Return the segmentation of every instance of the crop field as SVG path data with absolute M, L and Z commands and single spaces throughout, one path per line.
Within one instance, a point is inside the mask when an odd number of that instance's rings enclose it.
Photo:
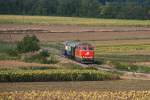
M 117 99 L 121 100 L 128 99 L 136 100 L 137 99 L 144 100 L 148 100 L 150 95 L 149 94 L 150 85 L 149 83 L 150 81 L 144 80 L 120 80 L 116 81 L 96 81 L 90 82 L 92 81 L 80 82 L 48 82 L 26 83 L 0 83 L 0 98 L 3 99 L 5 98 L 6 100 L 9 96 L 10 100 L 16 99 L 20 99 L 21 96 L 24 99 L 29 99 L 27 100 L 34 99 L 47 99 L 51 98 L 58 99 L 69 99 L 78 98 L 78 100 L 88 99 L 92 99 L 93 100 L 98 99 L 112 100 Z
M 28 25 L 24 26 L 20 25 L 15 25 L 11 24 L 13 25 L 0 25 L 0 40 L 3 41 L 13 42 L 16 41 L 21 40 L 24 36 L 29 35 L 35 35 L 43 42 L 56 42 L 60 41 L 61 42 L 67 40 L 73 40 L 92 41 L 100 41 L 99 43 L 102 41 L 122 40 L 141 40 L 146 40 L 150 39 L 149 28 L 140 28 L 140 30 L 138 31 L 139 28 L 131 28 L 129 31 L 129 27 L 122 28 L 120 27 L 116 28 L 118 27 L 103 27 L 99 29 L 99 27 L 85 27 L 75 26 L 75 29 L 74 26 L 65 26 L 55 25 L 42 27 L 40 26 L 35 26 L 35 27 Z M 123 31 L 120 31 L 120 28 L 122 29 L 121 30 Z M 114 30 L 113 28 L 114 28 L 116 29 Z M 127 31 L 124 30 L 128 29 L 127 30 Z
M 95 100 L 99 99 L 120 100 L 130 99 L 135 100 L 148 100 L 150 97 L 150 83 L 149 79 L 150 67 L 150 20 L 134 20 L 100 19 L 87 18 L 65 17 L 61 17 L 29 16 L 0 15 L 0 82 L 23 82 L 21 83 L 0 83 L 0 100 L 7 99 L 5 100 L 24 99 L 30 100 L 47 99 L 51 98 L 53 99 L 70 100 L 76 98 L 79 100 L 82 99 Z M 87 42 L 92 44 L 95 48 L 95 58 L 97 63 L 99 67 L 104 66 L 111 68 L 109 70 L 113 69 L 121 71 L 126 71 L 130 72 L 134 78 L 139 78 L 134 74 L 139 72 L 142 77 L 145 77 L 141 80 L 119 80 L 122 74 L 118 72 L 114 71 L 99 71 L 94 65 L 88 66 L 88 68 L 83 65 L 68 59 L 62 57 L 63 47 L 63 42 L 67 40 L 78 40 L 82 42 Z M 56 55 L 60 61 L 55 64 L 42 64 L 35 62 L 25 62 L 22 60 L 24 56 L 15 53 L 16 43 L 19 41 L 26 35 L 33 35 L 37 36 L 40 41 L 40 46 L 49 50 L 50 54 Z M 71 82 L 57 82 L 59 81 L 73 81 Z M 38 83 L 32 83 L 33 81 Z M 31 82 L 31 83 L 24 83 L 26 82 Z M 149 77 L 144 76 L 145 74 Z M 108 81 L 101 81 L 106 80 Z
M 79 40 L 85 42 L 89 42 L 95 46 L 96 58 L 99 61 L 109 61 L 128 62 L 135 63 L 140 62 L 144 63 L 145 62 L 149 62 L 150 60 L 150 39 L 150 33 L 149 35 L 150 30 L 149 26 L 144 24 L 144 23 L 148 23 L 149 25 L 149 20 L 142 20 L 144 21 L 138 20 L 113 20 L 105 19 L 101 20 L 101 19 L 79 18 L 61 17 L 57 17 L 25 16 L 14 16 L 1 15 L 0 20 L 4 22 L 0 24 L 0 38 L 3 49 L 1 48 L 1 51 L 5 51 L 4 49 L 8 49 L 8 45 L 4 47 L 3 43 L 7 42 L 10 43 L 14 43 L 22 39 L 24 36 L 29 35 L 36 35 L 39 39 L 44 48 L 53 48 L 58 49 L 54 51 L 57 52 L 62 51 L 62 46 L 60 47 L 56 45 L 60 44 L 60 45 L 64 42 L 62 41 L 71 40 Z M 4 53 L 0 53 L 0 59 L 6 59 L 6 61 L 9 57 L 7 52 L 2 52 Z M 136 25 L 138 26 L 133 25 L 130 27 L 127 25 L 123 25 L 123 22 L 125 24 L 136 24 L 143 23 L 140 25 Z M 102 22 L 106 22 L 108 25 L 98 25 L 98 24 Z M 82 26 L 82 22 L 88 22 L 91 24 L 84 25 Z M 113 25 L 109 23 L 114 23 L 117 25 Z M 96 23 L 97 25 L 93 25 L 92 23 Z M 11 58 L 13 60 L 18 58 Z M 79 23 L 77 24 L 73 23 L 75 22 Z M 62 23 L 66 23 L 67 24 L 62 24 Z M 119 23 L 122 24 L 122 25 L 119 25 Z M 52 49 L 51 51 L 54 53 Z M 11 22 L 12 20 L 12 23 L 8 23 Z M 24 21 L 24 23 L 21 22 Z M 52 23 L 55 22 L 57 23 Z M 49 23 L 51 24 L 46 24 Z M 5 56 L 6 58 L 3 57 Z
M 66 70 L 54 69 L 49 69 L 45 70 L 47 69 L 40 70 L 36 69 L 34 70 L 1 70 L 0 73 L 0 82 L 35 82 L 44 81 L 42 82 L 51 81 L 91 81 L 89 80 L 93 81 L 108 80 L 114 80 L 119 79 L 119 76 L 116 74 L 111 73 L 102 71 L 90 70 L 70 70 L 64 69 Z
M 98 99 L 105 100 L 113 100 L 117 99 L 122 100 L 126 100 L 130 99 L 135 100 L 139 99 L 142 100 L 148 100 L 150 97 L 150 91 L 120 91 L 116 92 L 108 91 L 93 91 L 95 92 L 91 91 L 52 91 L 48 90 L 50 91 L 38 91 L 22 92 L 6 93 L 4 93 L 0 94 L 0 98 L 5 99 L 13 100 L 16 99 L 34 100 L 51 100 L 51 99 L 55 100 L 59 99 L 60 100 L 71 100 L 75 98 L 78 100 L 100 100 Z
M 144 61 L 145 61 L 145 62 L 150 60 L 150 56 L 149 58 L 150 52 L 149 54 L 150 50 L 150 44 L 129 44 L 127 45 L 112 45 L 100 46 L 96 45 L 96 53 L 97 57 L 101 57 L 104 58 L 102 57 L 109 59 L 113 59 L 117 61 L 135 62 L 142 61 L 140 62 Z
M 69 17 L 55 17 L 57 16 L 52 17 L 36 16 L 22 16 L 4 15 L 0 15 L 0 23 L 3 24 L 42 24 L 51 25 L 55 24 L 68 25 L 81 25 L 98 26 L 150 26 L 150 20 L 143 21 L 141 20 L 124 20 L 108 19 L 101 19 L 85 18 Z
M 14 60 L 18 58 L 10 57 L 6 51 L 6 49 L 12 48 L 12 46 L 14 47 L 15 42 L 21 40 L 24 36 L 29 35 L 36 35 L 39 39 L 41 41 L 41 45 L 45 48 L 50 48 L 52 53 L 61 54 L 60 51 L 62 51 L 63 47 L 62 45 L 63 41 L 68 40 L 79 40 L 84 42 L 88 42 L 95 46 L 96 58 L 97 61 L 107 62 L 108 61 L 118 62 L 137 63 L 139 62 L 144 64 L 150 61 L 150 36 L 149 31 L 150 33 L 150 28 L 148 27 L 132 27 L 124 26 L 126 27 L 114 26 L 110 26 L 106 27 L 102 26 L 103 27 L 93 26 L 88 26 L 68 25 L 33 25 L 27 25 L 7 24 L 1 24 L 0 31 L 0 37 L 2 48 L 0 48 L 1 51 L 4 51 L 0 53 L 0 59 L 5 60 L 3 59 L 7 60 L 8 58 Z M 7 44 L 9 43 L 13 44 L 11 45 Z

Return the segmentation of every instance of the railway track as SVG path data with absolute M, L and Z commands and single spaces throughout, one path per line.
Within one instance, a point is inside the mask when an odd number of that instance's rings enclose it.
M 105 71 L 114 72 L 122 73 L 121 78 L 122 79 L 131 79 L 146 80 L 150 80 L 150 74 L 148 73 L 142 73 L 134 72 L 122 71 L 117 69 L 113 66 L 108 65 L 106 64 L 102 65 L 98 64 L 83 64 L 74 60 L 70 59 L 69 58 L 64 56 L 62 53 L 62 52 L 57 55 L 57 57 L 58 55 L 61 60 L 63 64 L 64 62 L 68 63 L 69 62 L 80 66 L 84 68 L 91 67 L 93 67 L 99 70 Z
M 91 64 L 84 64 L 76 61 L 68 58 L 63 55 L 59 56 L 63 59 L 67 60 L 67 61 L 80 66 L 84 68 L 91 67 L 97 68 L 99 70 L 110 71 L 114 71 L 116 70 L 107 65 Z
M 84 68 L 91 67 L 98 68 L 96 69 L 104 71 L 115 72 L 122 73 L 123 75 L 122 74 L 121 79 L 135 79 L 140 80 L 138 79 L 143 80 L 150 80 L 150 74 L 146 73 L 131 72 L 126 71 L 122 71 L 114 68 L 114 67 L 107 65 L 92 64 L 83 64 L 79 62 L 77 62 L 73 60 L 69 59 L 62 55 L 61 58 L 62 56 L 64 60 L 65 59 L 72 63 L 76 64 Z

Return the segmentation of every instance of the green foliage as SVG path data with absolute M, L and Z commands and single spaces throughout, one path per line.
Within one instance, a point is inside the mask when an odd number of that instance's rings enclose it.
M 59 62 L 56 56 L 52 54 L 50 54 L 46 51 L 44 51 L 40 52 L 39 53 L 37 52 L 29 53 L 22 56 L 22 60 L 28 62 L 33 62 L 45 64 L 55 64 Z
M 16 48 L 16 44 L 15 43 L 1 42 L 0 43 L 0 60 L 9 60 L 7 59 L 12 60 L 18 59 L 19 56 L 18 55 Z
M 115 54 L 106 54 L 96 55 L 96 61 L 98 62 L 102 62 L 102 64 L 108 61 L 121 62 L 145 62 L 150 61 L 150 56 L 148 55 L 142 55 L 138 54 L 140 55 L 136 55 L 132 54 L 134 55 L 122 54 L 117 54 L 113 53 Z
M 111 61 L 126 62 L 145 62 L 150 61 L 150 55 L 149 57 L 148 53 L 150 50 L 150 45 L 148 44 L 132 44 L 116 45 L 98 45 L 97 43 L 96 48 L 96 56 L 97 62 L 102 62 L 102 63 L 107 61 Z
M 150 1 L 148 0 L 26 0 L 22 1 L 18 0 L 1 0 L 0 3 L 0 14 L 5 14 L 30 15 L 38 15 L 65 16 L 73 16 L 88 17 L 92 17 L 111 18 L 136 19 L 150 19 L 150 12 L 149 14 L 150 5 L 149 7 Z
M 11 56 L 16 57 L 14 56 L 18 56 L 18 54 L 17 50 L 14 50 L 12 49 L 6 52 L 6 53 Z
M 13 56 L 6 53 L 0 53 L 0 60 L 15 60 L 19 59 L 19 56 L 14 56 L 13 54 Z
M 17 49 L 16 48 L 16 44 L 14 43 L 4 42 L 0 42 L 0 53 L 5 53 L 9 51 Z
M 1 70 L 0 73 L 0 82 L 29 82 L 33 81 L 31 82 L 52 81 L 93 81 L 108 80 L 119 79 L 119 76 L 116 74 L 111 73 L 107 72 L 91 70 L 26 70 L 28 71 L 24 70 Z
M 47 62 L 50 63 L 55 64 L 59 62 L 58 58 L 54 55 L 53 54 L 49 54 L 51 55 L 47 58 Z
M 94 26 L 144 26 L 142 27 L 147 26 L 147 27 L 150 26 L 150 20 L 127 20 L 123 19 L 125 20 L 117 19 L 107 19 L 91 18 L 85 18 L 69 17 L 64 17 L 48 16 L 28 16 L 12 15 L 0 15 L 0 24 L 22 24 L 29 25 L 33 24 L 52 25 L 77 25 Z M 60 46 L 56 46 L 56 48 L 58 47 Z
M 16 69 L 27 70 L 44 70 L 53 69 L 57 69 L 57 67 L 48 66 L 50 67 L 46 66 L 33 66 L 29 67 L 21 67 Z M 8 70 L 10 70 L 9 68 Z M 0 68 L 0 70 L 1 70 L 1 69 Z
M 40 48 L 39 43 L 38 45 L 39 40 L 38 39 L 35 35 L 31 36 L 31 37 L 27 35 L 27 36 L 24 37 L 22 41 L 18 42 L 17 46 L 17 50 L 22 53 L 31 52 L 38 51 Z
M 132 64 L 124 63 L 115 63 L 117 62 L 113 63 L 117 69 L 122 70 L 135 72 L 139 72 L 150 73 L 150 67 L 145 66 L 141 66 Z
M 48 57 L 49 55 L 49 53 L 47 49 L 41 49 L 40 53 L 38 54 L 43 57 Z

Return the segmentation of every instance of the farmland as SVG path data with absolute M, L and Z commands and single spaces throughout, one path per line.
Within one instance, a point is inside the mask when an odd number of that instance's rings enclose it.
M 148 26 L 150 25 L 150 21 L 148 20 L 144 21 L 140 20 L 125 20 L 109 19 L 100 19 L 86 18 L 70 17 L 60 17 L 54 16 L 52 17 L 48 16 L 50 17 L 40 16 L 24 16 L 8 15 L 0 15 L 0 23 L 3 24 L 39 24 L 54 25 L 54 24 L 59 25 L 81 25 L 98 26 Z
M 121 100 L 126 99 L 130 99 L 134 100 L 138 99 L 143 100 L 148 100 L 150 96 L 150 95 L 149 91 L 136 91 L 120 92 L 121 91 L 116 92 L 106 91 L 108 92 L 102 91 L 104 92 L 97 91 L 91 92 L 93 91 L 86 92 L 88 91 L 64 91 L 66 92 L 62 91 L 42 91 L 44 92 L 38 91 L 32 91 L 30 92 L 20 92 L 14 93 L 0 94 L 0 95 L 4 95 L 2 97 L 2 99 L 22 99 L 35 100 L 40 99 L 38 100 L 44 99 L 48 100 L 55 99 L 67 100 L 74 99 L 74 98 L 84 100 L 82 99 L 86 100 L 89 99 L 89 100 L 93 99 L 92 100 L 104 99 L 103 100 L 109 99 L 110 100 L 119 99 Z
M 58 44 L 62 44 L 63 41 L 68 40 L 79 40 L 91 43 L 92 44 L 96 47 L 96 57 L 101 59 L 112 60 L 117 60 L 129 62 L 147 62 L 150 60 L 149 53 L 150 49 L 149 44 L 150 46 L 150 39 L 149 41 L 150 36 L 149 32 L 149 27 L 122 27 L 118 26 L 108 27 L 101 26 L 103 27 L 91 26 L 86 26 L 66 25 L 49 25 L 51 26 L 45 25 L 25 25 L 3 24 L 5 25 L 0 25 L 1 31 L 0 37 L 2 42 L 15 42 L 22 39 L 24 36 L 29 35 L 35 35 L 40 39 L 41 43 L 44 47 L 48 48 L 52 46 L 54 47 Z M 57 49 L 62 50 L 62 48 L 58 46 Z
M 98 81 L 90 82 L 92 81 L 80 82 L 48 82 L 42 83 L 44 82 L 36 83 L 0 83 L 0 98 L 7 98 L 14 99 L 14 98 L 19 99 L 20 97 L 24 99 L 47 99 L 51 98 L 58 99 L 71 99 L 75 98 L 75 97 L 79 99 L 83 98 L 88 99 L 92 99 L 94 100 L 99 98 L 100 99 L 105 99 L 107 100 L 109 96 L 109 100 L 113 100 L 117 98 L 121 99 L 127 99 L 129 98 L 134 100 L 135 99 L 147 100 L 149 97 L 149 89 L 150 89 L 149 85 L 149 81 L 139 80 L 120 80 L 118 81 Z
M 79 99 L 108 99 L 109 96 L 112 99 L 148 99 L 150 96 L 149 90 L 149 86 L 150 60 L 150 20 L 125 20 L 103 19 L 80 18 L 64 17 L 55 17 L 33 16 L 20 16 L 4 15 L 0 15 L 0 72 L 1 82 L 29 82 L 35 81 L 36 83 L 0 83 L 0 99 L 20 99 L 21 96 L 25 99 L 46 99 L 50 98 L 59 99 L 71 99 L 75 97 L 75 96 Z M 59 62 L 55 64 L 42 64 L 35 62 L 27 62 L 22 60 L 24 56 L 20 54 L 16 54 L 15 50 L 17 42 L 23 39 L 25 35 L 33 35 L 37 36 L 40 41 L 40 46 L 49 50 L 50 54 L 54 55 L 58 58 Z M 79 64 L 73 61 L 66 58 L 62 57 L 63 45 L 64 40 L 79 40 L 83 42 L 87 42 L 92 44 L 95 48 L 95 57 L 99 68 L 108 67 L 109 71 L 100 71 L 92 65 L 85 65 Z M 137 80 L 118 80 L 123 74 L 119 72 L 122 71 L 126 71 L 130 73 L 129 77 L 127 73 L 127 79 L 132 79 L 130 75 L 132 75 L 133 79 L 139 79 Z M 46 82 L 49 81 L 82 81 L 84 82 Z M 100 81 L 102 80 L 114 80 L 112 81 Z M 139 76 L 136 76 L 136 73 L 139 73 Z M 44 81 L 45 82 L 38 83 L 40 81 Z M 68 98 L 65 97 L 69 94 Z M 111 68 L 113 70 L 110 72 Z M 95 82 L 91 82 L 91 80 Z M 61 95 L 58 97 L 56 96 Z

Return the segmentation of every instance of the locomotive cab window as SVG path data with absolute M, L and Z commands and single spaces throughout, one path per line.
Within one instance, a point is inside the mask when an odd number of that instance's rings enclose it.
M 93 47 L 89 47 L 89 50 L 94 50 L 94 48 Z
M 87 48 L 86 47 L 82 47 L 82 50 L 87 50 Z

